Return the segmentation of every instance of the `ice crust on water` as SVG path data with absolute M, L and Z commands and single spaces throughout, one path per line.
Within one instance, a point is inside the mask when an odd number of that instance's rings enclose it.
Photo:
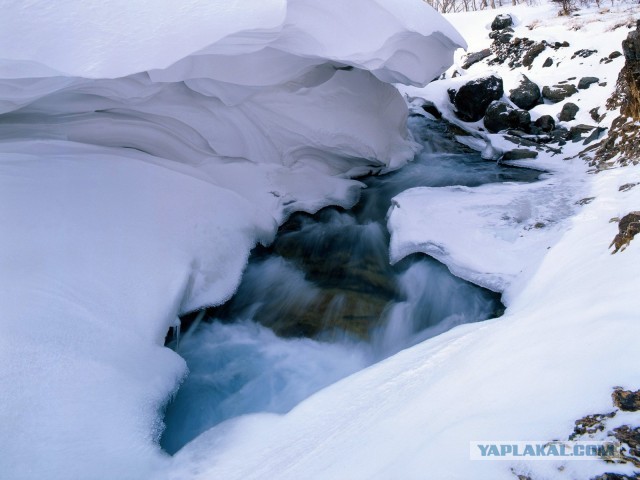
M 181 312 L 224 301 L 235 290 L 250 248 L 258 241 L 268 242 L 279 223 L 293 210 L 313 211 L 329 203 L 348 205 L 355 201 L 359 184 L 348 177 L 374 169 L 396 168 L 412 157 L 417 148 L 406 131 L 407 110 L 401 96 L 388 82 L 424 85 L 450 65 L 455 48 L 465 43 L 447 22 L 419 0 L 355 0 L 351 1 L 269 0 L 158 2 L 86 2 L 66 0 L 55 3 L 7 1 L 3 3 L 0 30 L 0 317 L 1 328 L 0 472 L 8 478 L 148 478 L 168 461 L 155 443 L 161 428 L 158 411 L 186 371 L 181 357 L 162 347 L 163 336 Z

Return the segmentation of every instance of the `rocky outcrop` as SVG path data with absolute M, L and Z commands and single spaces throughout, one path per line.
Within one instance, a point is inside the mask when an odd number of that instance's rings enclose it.
M 640 391 L 635 392 L 616 387 L 612 396 L 615 409 L 606 413 L 602 413 L 587 415 L 575 421 L 574 431 L 568 437 L 568 441 L 597 441 L 613 446 L 609 452 L 603 451 L 598 458 L 594 457 L 591 480 L 637 480 L 639 477 L 636 469 L 640 467 L 640 427 L 631 423 L 637 423 L 628 417 L 617 416 L 622 411 L 619 394 L 626 395 L 624 402 L 636 395 L 640 396 Z M 621 465 L 628 464 L 634 473 L 624 474 L 606 472 L 612 464 Z M 526 472 L 527 476 L 520 475 L 517 470 L 511 470 L 519 478 L 527 478 L 531 480 L 538 480 L 537 476 L 532 476 L 530 470 Z M 595 473 L 603 471 L 607 473 Z
M 496 133 L 503 130 L 512 129 L 528 130 L 531 122 L 530 115 L 527 111 L 512 108 L 511 106 L 503 102 L 495 101 L 488 106 L 484 119 L 484 124 L 489 132 Z
M 494 101 L 499 99 L 503 96 L 504 92 L 502 79 L 494 75 L 476 79 L 469 82 L 464 85 L 457 91 L 451 89 L 448 93 L 451 101 L 456 108 L 456 114 L 461 120 L 469 122 L 474 122 L 482 119 L 489 105 Z
M 537 84 L 533 82 L 526 76 L 522 74 L 522 78 L 518 87 L 510 91 L 509 98 L 518 107 L 525 110 L 530 110 L 542 102 L 541 91 Z
M 615 91 L 606 104 L 608 110 L 614 111 L 619 109 L 620 114 L 612 123 L 608 135 L 603 141 L 589 149 L 585 150 L 582 155 L 591 160 L 591 165 L 599 170 L 609 168 L 614 165 L 638 164 L 640 160 L 640 130 L 638 126 L 640 119 L 640 21 L 637 21 L 636 30 L 630 32 L 627 38 L 622 43 L 622 48 L 625 59 L 625 64 L 618 77 Z
M 636 391 L 625 390 L 619 387 L 617 387 L 612 394 L 612 399 L 615 406 L 621 410 L 626 411 L 634 412 L 635 411 L 640 411 L 640 390 Z
M 493 32 L 488 36 L 495 40 L 491 47 L 495 56 L 489 62 L 490 65 L 506 63 L 512 69 L 518 68 L 523 66 L 531 68 L 533 62 L 542 52 L 548 48 L 556 50 L 570 46 L 567 42 L 559 42 L 535 41 L 527 38 L 513 37 L 512 33 L 509 28 L 498 32 Z M 549 58 L 544 64 L 549 67 L 553 61 Z
M 613 254 L 624 251 L 633 239 L 640 231 L 640 211 L 635 211 L 627 214 L 619 220 L 619 233 L 617 234 L 609 247 L 614 247 Z

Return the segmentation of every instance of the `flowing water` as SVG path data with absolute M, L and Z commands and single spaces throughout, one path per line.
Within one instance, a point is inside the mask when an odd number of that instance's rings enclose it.
M 285 413 L 314 392 L 381 359 L 460 324 L 479 321 L 500 315 L 502 311 L 499 295 L 454 277 L 445 267 L 427 256 L 416 254 L 393 266 L 389 265 L 386 217 L 392 197 L 407 189 L 420 186 L 476 185 L 508 181 L 534 182 L 541 172 L 507 167 L 484 161 L 476 154 L 453 142 L 442 124 L 414 116 L 409 124 L 415 137 L 425 145 L 425 150 L 411 163 L 394 173 L 362 179 L 367 186 L 358 204 L 350 211 L 328 207 L 314 215 L 296 214 L 281 228 L 273 245 L 268 248 L 256 248 L 236 295 L 223 306 L 185 318 L 182 339 L 169 342 L 188 363 L 190 374 L 165 412 L 166 429 L 160 442 L 167 452 L 173 453 L 202 432 L 229 418 L 255 412 Z

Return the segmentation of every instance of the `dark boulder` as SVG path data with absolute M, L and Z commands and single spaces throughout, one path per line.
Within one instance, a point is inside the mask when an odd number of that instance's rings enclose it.
M 544 132 L 550 132 L 555 129 L 555 120 L 549 115 L 543 115 L 536 120 L 534 124 L 539 129 Z
M 502 30 L 509 27 L 513 26 L 513 21 L 512 17 L 508 14 L 499 14 L 493 19 L 491 26 L 491 30 L 494 31 Z
M 426 101 L 424 105 L 422 105 L 423 110 L 431 115 L 435 118 L 437 119 L 441 119 L 442 118 L 442 114 L 441 113 L 438 109 L 432 102 Z
M 560 145 L 564 145 L 570 136 L 570 131 L 562 127 L 559 127 L 554 129 L 554 130 L 550 132 L 551 142 L 553 143 L 557 143 Z
M 502 78 L 492 75 L 488 77 L 479 78 L 471 81 L 462 86 L 457 92 L 452 90 L 448 91 L 450 99 L 456 108 L 456 114 L 462 121 L 474 122 L 480 120 L 484 115 L 490 103 L 501 98 L 504 93 Z
M 622 42 L 622 47 L 624 56 L 627 61 L 636 61 L 640 60 L 640 20 L 638 20 L 636 30 L 629 33 L 627 38 Z
M 462 68 L 463 69 L 467 69 L 476 63 L 477 63 L 490 56 L 492 52 L 489 48 L 476 52 L 466 55 Z
M 614 51 L 610 54 L 609 54 L 608 58 L 612 60 L 621 56 L 622 56 L 622 53 L 618 51 Z
M 578 89 L 587 89 L 591 85 L 599 82 L 599 78 L 595 77 L 582 77 L 578 83 Z
M 548 57 L 544 62 L 542 66 L 544 68 L 551 67 L 553 65 L 553 61 L 552 58 Z
M 532 64 L 535 59 L 541 52 L 545 50 L 546 46 L 544 42 L 536 43 L 524 54 L 522 61 L 522 65 L 530 68 Z
M 575 142 L 582 140 L 585 135 L 589 134 L 593 131 L 595 127 L 588 125 L 583 124 L 579 124 L 570 128 L 569 133 L 567 140 Z
M 512 41 L 513 35 L 510 33 L 501 33 L 495 38 L 495 42 L 502 44 L 507 45 Z
M 503 161 L 515 160 L 532 159 L 538 157 L 538 152 L 533 150 L 525 149 L 515 149 L 505 153 L 502 158 Z
M 528 129 L 531 122 L 529 113 L 527 111 L 515 109 L 503 102 L 495 101 L 488 106 L 484 119 L 484 124 L 488 131 L 494 133 L 504 130 L 513 129 Z
M 559 84 L 551 87 L 547 86 L 543 86 L 542 93 L 543 97 L 549 100 L 554 103 L 558 103 L 559 102 L 578 92 L 577 88 L 571 84 L 565 84 L 561 85 Z
M 537 84 L 533 82 L 527 77 L 523 75 L 519 86 L 510 91 L 509 98 L 515 105 L 522 109 L 529 110 L 542 102 L 541 93 L 540 89 Z
M 559 120 L 564 122 L 574 120 L 577 113 L 579 111 L 579 107 L 575 104 L 568 101 L 563 107 L 558 117 Z
M 596 127 L 596 128 L 592 130 L 588 137 L 583 141 L 583 145 L 587 145 L 595 141 L 600 140 L 607 129 L 603 127 Z

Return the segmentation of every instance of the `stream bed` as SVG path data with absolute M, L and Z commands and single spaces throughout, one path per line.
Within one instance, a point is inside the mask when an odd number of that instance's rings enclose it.
M 224 305 L 186 316 L 183 320 L 181 339 L 168 338 L 167 344 L 187 360 L 190 373 L 167 408 L 161 446 L 171 455 L 204 431 L 230 418 L 256 412 L 285 413 L 311 394 L 349 375 L 408 347 L 462 324 L 501 316 L 503 309 L 499 295 L 453 276 L 445 266 L 425 255 L 415 254 L 392 266 L 388 256 L 389 234 L 386 228 L 386 214 L 395 195 L 410 188 L 424 186 L 434 187 L 455 185 L 476 186 L 487 183 L 536 181 L 541 172 L 484 161 L 479 155 L 456 143 L 443 123 L 420 117 L 411 117 L 409 123 L 413 136 L 426 147 L 412 162 L 396 172 L 360 179 L 366 186 L 357 205 L 350 210 L 328 207 L 313 215 L 302 213 L 295 214 L 281 227 L 273 245 L 255 248 L 236 295 Z

